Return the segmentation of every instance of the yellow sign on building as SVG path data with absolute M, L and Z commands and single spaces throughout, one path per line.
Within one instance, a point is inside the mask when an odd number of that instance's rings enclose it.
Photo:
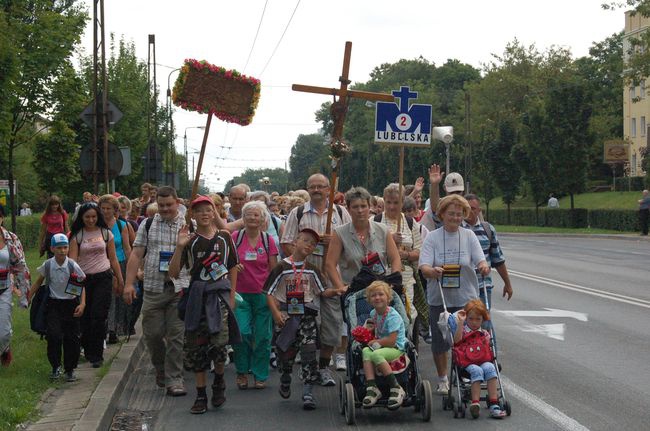
M 610 140 L 604 142 L 604 159 L 603 159 L 605 163 L 620 163 L 629 162 L 630 152 L 630 145 L 628 142 L 621 140 Z

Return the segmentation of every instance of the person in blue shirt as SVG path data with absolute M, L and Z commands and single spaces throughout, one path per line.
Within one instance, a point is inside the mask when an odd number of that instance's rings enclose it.
M 402 404 L 406 393 L 398 383 L 389 363 L 397 359 L 404 354 L 406 345 L 405 324 L 400 314 L 393 308 L 389 306 L 393 293 L 390 286 L 382 281 L 375 281 L 366 288 L 366 297 L 373 309 L 370 314 L 370 318 L 366 325 L 374 329 L 374 337 L 362 351 L 363 365 L 366 382 L 366 395 L 363 401 L 364 408 L 371 408 L 381 396 L 381 392 L 375 382 L 375 369 L 379 370 L 387 380 L 390 387 L 390 395 L 387 407 L 392 410 L 398 409 Z

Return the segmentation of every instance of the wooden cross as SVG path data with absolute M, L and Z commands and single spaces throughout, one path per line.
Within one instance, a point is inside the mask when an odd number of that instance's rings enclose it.
M 334 199 L 339 165 L 338 161 L 343 155 L 347 147 L 343 140 L 343 128 L 350 98 L 357 98 L 376 101 L 394 102 L 394 96 L 389 94 L 352 90 L 348 90 L 347 86 L 351 83 L 348 77 L 349 71 L 352 43 L 348 41 L 345 45 L 342 74 L 339 78 L 340 85 L 340 89 L 294 84 L 292 86 L 292 90 L 304 92 L 330 95 L 334 96 L 335 101 L 331 106 L 330 110 L 334 123 L 334 127 L 330 143 L 331 147 L 339 154 L 333 154 L 332 159 L 332 165 L 333 169 L 331 175 L 327 222 L 326 227 L 326 234 L 331 234 L 331 223 L 333 212 Z

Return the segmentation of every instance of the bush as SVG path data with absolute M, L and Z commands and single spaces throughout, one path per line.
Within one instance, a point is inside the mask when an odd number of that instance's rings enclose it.
M 36 215 L 17 217 L 16 220 L 16 234 L 20 240 L 23 246 L 27 250 L 38 250 L 39 246 L 38 242 L 40 230 L 40 214 L 34 214 Z M 9 223 L 7 218 L 5 218 L 5 228 Z
M 639 216 L 639 212 L 634 210 L 602 209 L 589 210 L 589 223 L 591 228 L 609 229 L 623 231 L 640 231 Z
M 588 210 L 580 208 L 574 209 L 555 209 L 539 208 L 539 212 L 537 217 L 535 208 L 518 208 L 510 210 L 510 220 L 508 220 L 507 213 L 507 209 L 500 209 L 490 210 L 488 215 L 490 223 L 501 225 L 534 226 L 558 227 L 573 228 L 586 228 L 588 225 Z
M 634 177 L 616 178 L 616 184 L 615 191 L 641 191 L 645 189 L 645 181 L 646 177 L 636 176 L 638 177 Z

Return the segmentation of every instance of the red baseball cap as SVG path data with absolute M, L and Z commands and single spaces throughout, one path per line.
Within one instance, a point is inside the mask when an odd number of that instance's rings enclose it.
M 311 235 L 315 238 L 317 243 L 320 242 L 320 235 L 315 230 L 308 228 L 302 228 L 299 233 L 306 233 Z
M 190 208 L 194 208 L 197 205 L 203 203 L 208 203 L 214 207 L 214 203 L 210 197 L 201 195 L 199 195 L 190 203 Z

